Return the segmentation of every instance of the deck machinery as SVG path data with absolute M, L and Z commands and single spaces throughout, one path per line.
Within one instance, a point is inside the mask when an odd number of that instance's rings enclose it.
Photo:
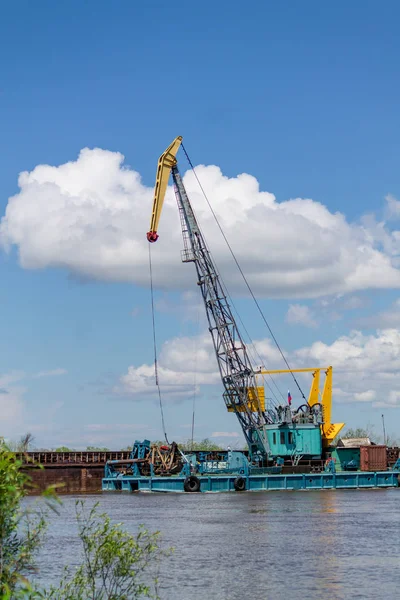
M 307 487 L 306 481 L 299 479 L 290 483 L 290 475 L 278 475 L 286 459 L 295 464 L 302 458 L 321 459 L 325 450 L 343 427 L 344 423 L 331 423 L 332 385 L 332 367 L 323 368 L 269 371 L 253 368 L 248 351 L 238 328 L 225 291 L 196 218 L 179 172 L 176 156 L 183 140 L 179 135 L 160 157 L 158 162 L 150 229 L 146 237 L 151 244 L 158 240 L 158 227 L 169 178 L 171 173 L 180 217 L 184 247 L 181 258 L 184 263 L 193 262 L 205 308 L 210 332 L 224 390 L 223 397 L 227 410 L 234 413 L 239 421 L 249 449 L 248 456 L 241 452 L 223 452 L 216 458 L 212 455 L 184 454 L 174 444 L 156 449 L 147 441 L 135 442 L 130 461 L 107 463 L 103 489 L 151 489 L 163 491 L 212 491 L 252 489 L 275 489 L 273 485 L 290 489 Z M 312 381 L 308 401 L 296 409 L 289 404 L 274 405 L 266 399 L 261 379 L 266 375 L 311 371 Z M 337 487 L 332 481 L 337 476 L 333 473 L 318 474 L 327 481 L 309 479 L 308 487 Z M 320 372 L 326 373 L 322 395 L 320 391 Z M 285 478 L 278 483 L 276 477 Z

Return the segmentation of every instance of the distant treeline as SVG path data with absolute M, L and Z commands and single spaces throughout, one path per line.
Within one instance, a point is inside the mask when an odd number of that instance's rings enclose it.
M 8 441 L 8 447 L 15 452 L 39 451 L 64 452 L 82 452 L 80 451 L 93 452 L 131 451 L 133 446 L 129 445 L 119 449 L 100 446 L 87 446 L 85 449 L 66 446 L 61 446 L 54 448 L 45 448 L 34 446 L 34 438 L 31 433 L 27 433 L 16 442 Z M 400 447 L 400 438 L 392 434 L 385 434 L 385 440 L 383 435 L 377 434 L 373 425 L 367 425 L 366 428 L 349 428 L 335 440 L 334 445 L 339 439 L 360 438 L 368 438 L 374 443 L 384 443 L 390 447 Z M 222 446 L 207 438 L 198 441 L 190 439 L 183 441 L 178 441 L 179 446 L 186 451 L 214 451 L 223 450 L 227 448 L 229 444 Z M 232 448 L 234 450 L 248 450 L 246 443 L 236 442 Z M 166 440 L 157 440 L 152 442 L 159 445 L 166 445 Z

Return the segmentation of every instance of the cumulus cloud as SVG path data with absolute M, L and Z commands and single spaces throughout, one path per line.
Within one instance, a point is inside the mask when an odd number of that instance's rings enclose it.
M 17 387 L 7 391 L 7 394 L 0 394 L 0 425 L 6 425 L 6 429 L 2 428 L 2 432 L 7 434 L 8 428 L 11 422 L 13 426 L 18 423 L 23 414 L 23 395 L 26 389 L 22 387 Z
M 286 317 L 286 321 L 291 324 L 302 325 L 308 327 L 314 328 L 317 326 L 317 322 L 314 317 L 309 307 L 305 305 L 295 304 L 291 304 L 288 309 Z
M 169 340 L 163 344 L 158 361 L 158 379 L 163 395 L 172 397 L 176 399 L 183 399 L 189 397 L 194 391 L 199 392 L 199 384 L 210 384 L 219 382 L 219 375 L 214 357 L 212 343 L 210 336 L 204 334 L 199 336 L 189 337 L 180 337 Z M 154 365 L 144 364 L 138 367 L 130 366 L 114 389 L 115 394 L 129 395 L 139 400 L 144 399 L 148 394 L 153 395 L 157 394 Z
M 334 366 L 335 394 L 342 398 L 347 402 L 371 402 L 374 407 L 400 407 L 400 383 L 398 379 L 398 372 L 400 368 L 400 331 L 396 329 L 381 329 L 370 335 L 365 335 L 361 332 L 356 330 L 345 336 L 341 336 L 330 345 L 319 341 L 306 348 L 299 349 L 294 352 L 291 360 L 303 365 L 314 363 L 318 365 L 330 365 Z
M 392 219 L 396 219 L 400 217 L 400 201 L 398 200 L 393 196 L 389 194 L 385 197 L 386 203 L 386 214 L 387 218 Z
M 58 368 L 56 369 L 44 371 L 41 371 L 35 374 L 34 377 L 37 378 L 50 377 L 59 376 L 63 375 L 67 373 L 67 370 L 62 368 Z
M 220 376 L 211 337 L 208 331 L 193 337 L 186 336 L 173 338 L 163 344 L 158 360 L 158 378 L 163 395 L 173 401 L 191 398 L 194 391 L 198 394 L 200 385 L 211 385 L 220 384 Z M 139 366 L 130 366 L 125 374 L 121 376 L 119 382 L 114 388 L 114 393 L 129 396 L 139 401 L 149 395 L 156 396 L 158 392 L 156 386 L 154 365 L 143 364 Z M 256 341 L 247 347 L 252 364 L 257 368 L 273 364 L 279 365 L 281 355 L 270 339 Z
M 92 432 L 105 432 L 126 431 L 130 433 L 134 430 L 135 431 L 139 431 L 148 429 L 148 425 L 134 423 L 134 427 L 132 423 L 91 423 L 83 426 L 84 430 Z
M 155 308 L 159 313 L 179 315 L 182 322 L 191 321 L 198 323 L 206 323 L 206 317 L 204 309 L 204 304 L 199 290 L 187 290 L 181 294 L 178 303 L 172 294 L 165 293 L 155 301 Z
M 297 198 L 279 202 L 272 193 L 260 190 L 257 180 L 247 173 L 230 178 L 224 176 L 219 167 L 202 165 L 196 168 L 200 180 L 256 294 L 273 297 L 317 297 L 328 294 L 372 288 L 400 287 L 399 255 L 400 233 L 388 231 L 383 224 L 378 224 L 372 219 L 352 224 L 341 213 L 333 213 L 320 203 L 309 199 Z M 0 228 L 1 241 L 4 248 L 17 247 L 21 266 L 29 270 L 51 267 L 63 268 L 77 277 L 148 284 L 148 245 L 145 236 L 149 226 L 153 188 L 143 185 L 139 173 L 124 165 L 124 157 L 118 152 L 85 148 L 80 153 L 78 159 L 59 166 L 39 165 L 30 172 L 21 173 L 18 180 L 19 192 L 9 200 Z M 152 247 L 155 284 L 166 289 L 186 287 L 195 275 L 190 266 L 180 264 L 181 235 L 173 191 L 169 186 L 161 221 L 159 242 Z M 184 175 L 184 182 L 219 267 L 230 289 L 245 293 L 243 284 L 191 171 Z
M 338 304 L 342 310 L 349 310 L 347 311 L 356 310 L 362 308 L 367 305 L 367 300 L 358 296 L 349 296 L 347 297 L 340 300 L 342 301 Z
M 371 403 L 375 407 L 400 407 L 400 383 L 398 377 L 400 366 L 400 331 L 396 329 L 379 330 L 373 335 L 365 335 L 359 331 L 352 331 L 349 335 L 340 337 L 331 344 L 318 341 L 309 346 L 285 353 L 292 368 L 328 366 L 334 367 L 334 396 L 337 401 L 349 403 Z M 216 370 L 216 361 L 209 334 L 205 334 L 196 338 L 176 338 L 164 344 L 160 358 L 160 382 L 171 398 L 185 399 L 193 388 L 194 381 L 199 385 L 220 384 L 219 374 Z M 130 367 L 127 373 L 120 378 L 120 390 L 136 399 L 146 393 L 155 393 L 154 367 L 147 365 L 136 367 Z M 268 339 L 255 342 L 256 351 L 249 347 L 255 369 L 263 364 L 269 368 L 283 368 L 281 356 Z M 198 365 L 196 369 L 192 353 L 194 342 L 197 346 Z M 282 387 L 278 379 L 274 379 L 278 387 Z M 266 379 L 266 384 L 270 386 L 270 381 Z
M 20 383 L 24 378 L 24 373 L 19 371 L 15 371 L 0 375 L 0 425 L 3 434 L 8 435 L 10 428 L 17 424 L 23 415 L 23 395 L 26 390 Z
M 52 406 L 46 406 L 46 409 L 42 416 L 42 422 L 39 424 L 29 422 L 29 408 L 27 395 L 29 391 L 25 384 L 32 378 L 22 371 L 12 371 L 0 375 L 0 435 L 4 435 L 7 439 L 19 435 L 27 431 L 38 432 L 45 431 L 47 426 L 51 428 L 54 424 L 45 424 L 46 419 L 52 419 L 57 411 L 64 404 L 59 401 L 54 402 Z M 64 369 L 56 369 L 52 371 L 42 371 L 32 377 L 41 377 L 59 375 L 63 374 Z
M 395 327 L 400 328 L 400 299 L 397 299 L 389 308 L 385 310 L 369 316 L 361 318 L 356 320 L 356 325 L 360 327 L 369 328 L 391 328 Z

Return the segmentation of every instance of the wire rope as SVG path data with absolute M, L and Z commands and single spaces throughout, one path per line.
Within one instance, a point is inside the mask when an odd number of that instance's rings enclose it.
M 149 242 L 149 266 L 150 280 L 151 302 L 152 323 L 153 335 L 154 364 L 155 376 L 155 380 L 158 391 L 159 405 L 160 409 L 163 432 L 166 441 L 169 446 L 169 443 L 166 431 L 164 415 L 162 399 L 161 391 L 158 374 L 157 346 L 156 339 L 155 311 L 154 306 L 154 297 L 153 280 L 153 276 L 151 254 L 151 245 Z
M 197 316 L 197 335 L 195 336 L 194 347 L 194 382 L 192 410 L 191 436 L 191 451 L 193 451 L 194 441 L 195 414 L 196 402 L 196 389 L 197 381 L 196 383 L 197 369 L 197 347 L 198 345 L 197 340 L 199 333 L 199 309 L 198 307 Z
M 236 265 L 251 296 L 276 346 L 288 369 L 289 370 L 294 381 L 303 398 L 306 400 L 305 396 L 293 372 L 290 368 L 290 366 L 273 332 L 250 285 L 228 240 L 213 208 L 198 177 L 192 162 L 183 144 L 182 143 L 182 148 L 192 171 L 211 212 L 222 235 L 225 242 Z

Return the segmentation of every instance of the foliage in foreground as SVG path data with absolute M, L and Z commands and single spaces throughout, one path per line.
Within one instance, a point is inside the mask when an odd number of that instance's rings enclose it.
M 47 524 L 47 508 L 55 508 L 55 501 L 59 502 L 52 488 L 43 493 L 46 503 L 32 503 L 32 508 L 22 509 L 21 502 L 32 486 L 29 478 L 21 469 L 21 462 L 0 441 L 0 599 L 5 600 L 122 600 L 141 598 L 158 598 L 156 571 L 160 558 L 168 553 L 160 549 L 158 542 L 159 533 L 150 533 L 141 527 L 136 536 L 124 531 L 121 524 L 112 524 L 108 514 L 98 512 L 98 504 L 87 512 L 83 502 L 78 502 L 76 509 L 79 537 L 82 544 L 83 561 L 75 570 L 67 568 L 59 586 L 46 590 L 39 590 L 32 582 L 32 576 L 35 572 L 35 558 L 44 541 L 44 536 Z
M 67 567 L 59 588 L 52 588 L 45 597 L 51 600 L 122 600 L 141 598 L 158 598 L 156 571 L 160 557 L 167 553 L 158 547 L 159 532 L 150 533 L 141 527 L 136 537 L 124 531 L 120 524 L 112 524 L 109 516 L 105 513 L 99 513 L 97 504 L 87 513 L 82 502 L 77 501 L 77 519 L 80 539 L 82 543 L 84 559 L 82 564 L 75 571 Z
M 23 598 L 31 589 L 27 576 L 34 571 L 34 558 L 42 542 L 46 524 L 43 512 L 33 509 L 21 511 L 20 506 L 21 500 L 28 492 L 30 485 L 29 477 L 20 470 L 21 463 L 15 459 L 15 455 L 4 446 L 0 444 L 0 599 Z M 50 489 L 46 496 L 52 494 Z

